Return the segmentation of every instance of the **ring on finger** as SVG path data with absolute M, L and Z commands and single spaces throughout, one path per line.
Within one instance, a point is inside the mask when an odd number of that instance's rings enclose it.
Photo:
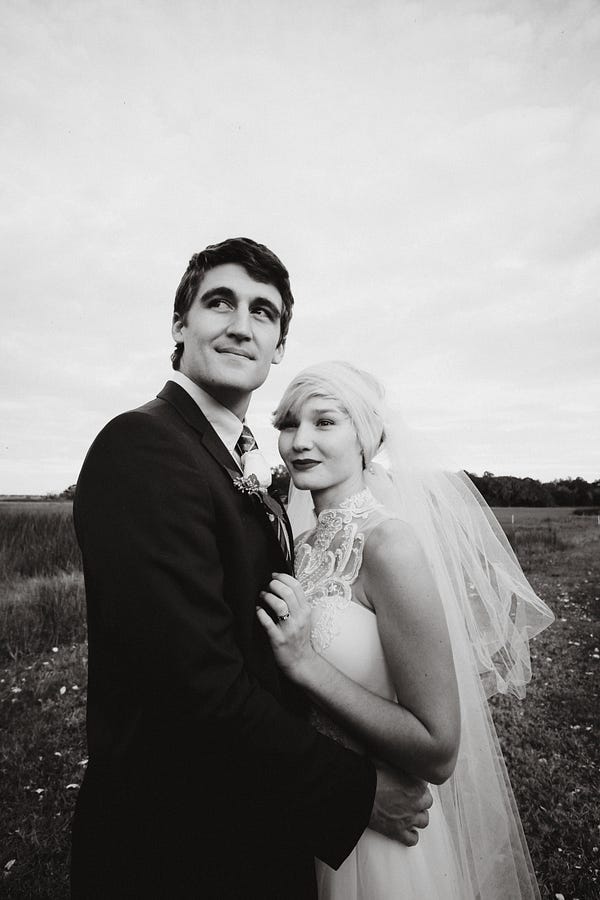
M 285 621 L 290 618 L 290 614 L 288 610 L 285 614 L 277 616 L 278 621 L 281 622 Z

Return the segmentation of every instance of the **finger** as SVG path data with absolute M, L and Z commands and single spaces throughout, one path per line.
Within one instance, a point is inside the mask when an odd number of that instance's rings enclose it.
M 414 816 L 414 825 L 413 827 L 422 829 L 427 827 L 429 823 L 429 814 L 426 810 Z
M 427 789 L 423 802 L 423 809 L 427 810 L 433 806 L 433 797 L 430 791 Z
M 261 607 L 256 607 L 256 614 L 261 624 L 267 633 L 272 644 L 276 645 L 280 639 L 280 631 L 277 625 L 273 621 L 270 615 Z
M 415 846 L 418 842 L 419 836 L 415 829 L 406 829 L 399 834 L 399 838 L 400 842 L 409 847 Z
M 299 605 L 293 590 L 282 582 L 276 578 L 269 583 L 268 587 L 269 591 L 281 599 L 281 601 L 285 603 L 287 610 L 297 610 Z
M 288 605 L 278 596 L 269 592 L 261 591 L 259 595 L 262 602 L 270 607 L 276 617 L 285 617 L 284 621 L 288 621 L 288 616 L 290 616 L 291 612 Z
M 272 573 L 272 577 L 277 579 L 295 591 L 298 587 L 301 591 L 302 590 L 301 586 L 299 582 L 296 578 L 292 576 L 287 573 Z
M 292 602 L 299 605 L 306 602 L 304 591 L 298 580 L 286 573 L 272 573 L 272 577 L 278 584 L 278 590 L 282 592 L 282 597 L 283 595 L 287 602 Z

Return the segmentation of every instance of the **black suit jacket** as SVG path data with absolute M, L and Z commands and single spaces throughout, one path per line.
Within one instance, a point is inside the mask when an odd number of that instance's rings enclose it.
M 350 851 L 368 822 L 376 784 L 373 764 L 315 732 L 304 720 L 304 700 L 279 672 L 265 634 L 254 612 L 259 592 L 285 564 L 279 544 L 259 500 L 237 491 L 227 470 L 233 468 L 230 455 L 193 400 L 181 387 L 169 381 L 157 399 L 110 422 L 92 444 L 79 478 L 74 507 L 75 525 L 83 556 L 87 598 L 89 651 L 88 720 L 89 761 L 73 822 L 72 887 L 73 897 L 308 898 L 315 896 L 313 856 L 337 868 Z

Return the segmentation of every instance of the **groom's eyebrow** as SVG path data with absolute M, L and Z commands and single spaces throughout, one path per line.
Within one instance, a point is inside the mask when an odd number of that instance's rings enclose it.
M 200 295 L 200 299 L 203 301 L 209 300 L 215 296 L 225 297 L 228 299 L 235 299 L 235 292 L 228 288 L 224 286 L 217 286 L 205 292 Z

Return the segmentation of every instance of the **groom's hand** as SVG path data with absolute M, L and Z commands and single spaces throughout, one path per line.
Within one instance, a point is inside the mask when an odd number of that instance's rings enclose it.
M 369 827 L 378 832 L 407 846 L 415 846 L 420 838 L 417 829 L 427 827 L 429 820 L 428 810 L 432 805 L 433 799 L 426 782 L 396 771 L 378 762 L 377 767 L 377 786 Z

